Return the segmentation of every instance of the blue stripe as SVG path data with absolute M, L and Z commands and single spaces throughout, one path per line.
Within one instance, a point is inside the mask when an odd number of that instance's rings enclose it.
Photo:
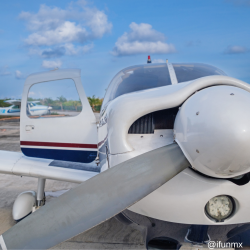
M 8 112 L 9 113 L 16 113 L 21 111 L 19 110 L 13 110 L 9 109 Z
M 89 163 L 95 160 L 95 159 L 97 155 L 97 151 L 89 151 L 69 150 L 59 150 L 51 149 L 25 148 L 21 148 L 23 154 L 29 157 L 34 157 L 41 158 L 58 160 L 65 161 L 80 162 L 85 163 Z

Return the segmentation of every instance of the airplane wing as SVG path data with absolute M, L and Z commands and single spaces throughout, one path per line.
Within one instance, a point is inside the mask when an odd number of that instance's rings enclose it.
M 54 161 L 54 160 L 29 157 L 24 156 L 22 153 L 7 151 L 0 151 L 0 173 L 5 174 L 43 178 L 64 181 L 72 182 L 77 183 L 81 183 L 86 180 L 91 178 L 96 175 L 99 174 L 100 170 L 95 164 L 91 164 L 78 163 L 59 161 Z
M 28 101 L 28 103 L 39 103 L 41 101 Z
M 4 101 L 4 102 L 14 105 L 21 105 L 21 100 L 8 100 Z
M 8 100 L 4 101 L 4 102 L 14 105 L 21 105 L 21 100 Z M 38 103 L 41 101 L 28 101 L 28 103 Z
M 77 187 L 69 191 L 42 207 L 34 213 L 30 215 L 0 236 L 0 242 L 2 249 L 47 249 L 52 247 L 103 222 L 119 213 L 143 198 L 171 179 L 190 165 L 177 144 L 171 144 L 133 158 L 107 170 L 84 182 Z

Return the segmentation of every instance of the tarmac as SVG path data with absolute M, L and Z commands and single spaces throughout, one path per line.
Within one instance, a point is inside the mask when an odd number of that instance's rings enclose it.
M 113 218 L 92 229 L 73 238 L 54 247 L 53 249 L 130 249 L 145 249 L 143 245 L 143 240 L 140 232 L 121 223 L 114 218 Z M 37 179 L 35 178 L 0 174 L 0 235 L 16 224 L 12 217 L 12 207 L 16 198 L 21 192 L 31 190 L 37 191 Z M 10 119 L 3 121 L 0 120 L 0 150 L 20 152 L 20 128 L 19 130 L 20 123 L 18 119 Z M 77 184 L 66 182 L 50 180 L 46 180 L 45 192 L 46 194 L 46 202 L 49 202 L 54 199 L 59 195 L 61 190 L 68 190 L 77 186 Z
M 113 218 L 77 236 L 52 248 L 55 249 L 135 249 L 146 249 L 143 243 L 143 238 L 140 232 L 134 228 L 123 224 L 114 218 Z M 22 177 L 11 175 L 6 175 L 0 174 L 0 235 L 16 224 L 12 217 L 12 207 L 15 199 L 21 192 L 29 190 L 37 190 L 37 178 Z M 18 119 L 9 119 L 11 120 L 0 121 L 0 150 L 5 150 L 10 151 L 21 152 L 20 147 L 20 131 L 19 127 L 20 123 Z M 77 184 L 66 182 L 50 180 L 46 180 L 46 185 L 45 189 L 46 197 L 46 202 L 56 199 L 61 193 L 77 186 Z M 209 227 L 209 235 L 214 240 L 219 240 L 222 238 L 219 236 L 237 225 L 229 226 L 213 226 Z M 184 239 L 188 226 L 186 225 L 171 223 L 176 239 L 180 240 Z

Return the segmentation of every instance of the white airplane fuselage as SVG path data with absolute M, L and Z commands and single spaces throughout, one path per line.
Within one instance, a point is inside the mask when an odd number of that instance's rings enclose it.
M 146 197 L 139 201 L 128 209 L 134 212 L 150 217 L 165 221 L 190 224 L 213 225 L 233 224 L 250 222 L 250 215 L 248 209 L 250 202 L 250 197 L 248 194 L 250 190 L 250 183 L 241 186 L 232 182 L 233 178 L 242 174 L 246 170 L 244 164 L 238 159 L 238 165 L 227 173 L 224 169 L 225 174 L 217 172 L 207 176 L 196 170 L 195 166 L 191 166 L 177 175 L 171 180 Z M 176 124 L 170 129 L 154 129 L 153 133 L 129 133 L 132 124 L 145 115 L 151 113 L 161 110 L 170 109 L 180 105 L 192 94 L 200 90 L 214 85 L 213 77 L 210 77 L 211 81 L 209 84 L 204 80 L 200 80 L 200 84 L 196 84 L 191 81 L 158 88 L 140 91 L 123 95 L 109 102 L 103 107 L 98 128 L 98 136 L 99 156 L 102 172 L 132 158 L 155 149 L 177 142 L 179 138 L 176 134 L 175 128 Z M 234 198 L 235 202 L 235 208 L 233 216 L 220 222 L 216 222 L 208 217 L 205 212 L 205 206 L 211 198 L 220 195 L 227 195 Z M 241 89 L 229 86 L 214 86 L 216 94 L 222 87 L 222 92 L 230 92 L 225 98 L 231 97 L 230 94 L 235 92 L 239 99 L 234 103 L 240 103 L 241 99 Z M 218 128 L 226 134 L 223 139 L 230 141 L 231 126 Z M 223 103 L 223 97 L 219 97 L 217 104 L 215 99 L 213 100 L 215 107 Z M 242 147 L 248 147 L 248 141 L 243 139 L 239 142 Z M 232 124 L 236 116 L 230 115 L 228 123 Z M 206 122 L 207 126 L 215 126 L 207 118 Z M 185 136 L 189 137 L 196 132 L 193 131 Z M 200 106 L 204 106 L 202 103 L 196 107 L 198 112 Z M 219 152 L 225 156 L 227 149 L 223 152 Z M 186 153 L 185 156 L 192 162 Z M 179 115 L 178 109 L 175 114 Z M 240 171 L 240 166 L 244 166 L 241 170 Z M 193 112 L 196 117 L 197 112 Z M 222 162 L 217 162 L 219 166 Z M 244 136 L 248 137 L 249 133 Z M 206 96 L 202 99 L 206 100 Z M 217 178 L 210 178 L 214 176 Z
M 188 74 L 188 80 L 182 79 L 178 81 L 173 72 L 167 78 L 166 72 L 171 72 L 171 64 L 134 66 L 123 70 L 117 74 L 113 82 L 116 86 L 109 85 L 103 103 L 99 122 L 96 128 L 96 119 L 90 107 L 81 82 L 79 70 L 61 70 L 31 75 L 25 82 L 22 103 L 20 131 L 21 150 L 29 162 L 41 158 L 41 166 L 45 166 L 43 174 L 44 178 L 53 178 L 65 180 L 65 169 L 54 168 L 51 164 L 53 160 L 87 164 L 94 164 L 97 155 L 100 162 L 101 172 L 105 171 L 135 157 L 170 144 L 177 143 L 190 163 L 190 167 L 181 172 L 153 192 L 134 204 L 128 209 L 139 214 L 165 221 L 190 224 L 213 225 L 219 225 L 245 223 L 250 222 L 250 214 L 248 210 L 250 202 L 250 182 L 239 183 L 236 179 L 250 172 L 248 160 L 248 154 L 250 135 L 248 130 L 250 118 L 246 109 L 250 104 L 250 88 L 248 84 L 236 79 L 226 76 L 217 69 L 209 75 L 197 75 L 197 70 L 192 80 Z M 37 83 L 42 84 L 40 78 L 45 82 L 72 77 L 77 88 L 82 104 L 82 110 L 77 116 L 62 116 L 31 119 L 27 115 L 27 98 L 30 87 Z M 213 198 L 222 195 L 230 197 L 234 200 L 234 208 L 232 214 L 227 218 L 218 222 L 210 218 L 205 211 L 206 204 Z M 4 171 L 11 174 L 16 173 L 23 175 L 27 173 L 31 176 L 41 176 L 40 165 L 13 161 L 15 168 L 6 160 L 10 169 L 5 166 Z M 79 181 L 80 176 L 75 169 L 71 170 L 67 169 L 72 175 L 67 174 L 67 181 Z M 90 178 L 88 173 L 83 172 L 84 178 Z M 27 171 L 25 166 L 32 166 L 32 170 Z M 181 72 L 181 67 L 177 66 L 176 72 Z
M 49 114 L 51 109 L 52 109 L 51 107 L 42 105 L 37 105 L 32 103 L 28 103 L 29 108 L 28 110 L 30 113 L 30 115 L 35 116 L 40 116 Z M 34 105 L 31 105 L 32 104 Z
M 2 108 L 0 108 L 0 115 L 3 116 L 20 116 L 20 108 L 14 109 L 12 108 L 16 105 L 11 105 L 13 106 Z
M 42 105 L 38 105 L 34 103 L 29 103 L 29 108 L 28 110 L 32 116 L 40 116 L 45 115 L 50 113 L 51 107 Z M 0 115 L 5 116 L 20 116 L 20 107 L 15 106 L 17 105 L 12 105 L 12 106 L 4 108 L 0 108 Z

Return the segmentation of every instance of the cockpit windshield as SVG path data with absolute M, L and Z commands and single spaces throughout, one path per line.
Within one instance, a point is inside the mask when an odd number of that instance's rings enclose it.
M 36 105 L 33 103 L 28 103 L 29 107 L 34 107 Z
M 108 102 L 112 100 L 121 95 L 133 92 L 138 91 L 165 86 L 167 85 L 171 85 L 171 81 L 168 69 L 167 64 L 152 64 L 148 65 L 141 65 L 129 67 L 121 71 L 114 77 L 109 86 L 106 94 L 104 99 L 103 106 Z
M 150 64 L 134 66 L 126 68 L 122 70 L 114 77 L 109 86 L 104 99 L 103 103 L 102 108 L 105 107 L 108 102 L 124 94 L 154 88 L 160 87 L 172 84 L 168 68 L 168 64 L 164 63 L 160 64 Z M 187 64 L 183 63 L 179 64 L 174 62 L 173 65 L 178 83 L 189 81 L 199 78 L 212 75 L 226 75 L 223 71 L 215 67 L 209 65 L 197 63 Z
M 178 83 L 183 82 L 194 80 L 202 77 L 214 75 L 226 75 L 223 71 L 213 66 L 205 64 L 197 63 L 173 63 L 173 68 L 174 68 Z

